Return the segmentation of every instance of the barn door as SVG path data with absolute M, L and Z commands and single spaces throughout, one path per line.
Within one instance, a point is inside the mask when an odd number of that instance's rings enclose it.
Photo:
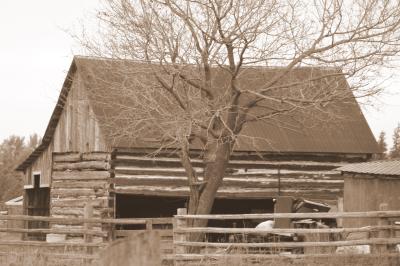
M 34 185 L 32 189 L 26 189 L 26 197 L 27 201 L 26 202 L 27 214 L 31 216 L 49 216 L 50 212 L 50 188 L 46 187 L 42 188 L 40 186 L 40 175 L 34 175 Z M 42 221 L 28 221 L 27 225 L 28 229 L 40 229 L 38 228 L 44 229 L 49 228 L 49 223 Z M 31 240 L 45 240 L 47 234 L 41 233 L 28 233 L 27 238 Z

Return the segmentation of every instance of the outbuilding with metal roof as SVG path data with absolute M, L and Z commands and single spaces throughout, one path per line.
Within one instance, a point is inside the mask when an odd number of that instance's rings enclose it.
M 400 159 L 393 159 L 391 160 L 383 160 L 351 164 L 338 168 L 344 176 L 344 211 L 348 212 L 371 211 L 375 211 L 380 210 L 381 203 L 386 205 L 388 210 L 400 210 Z M 366 219 L 350 219 L 344 221 L 344 227 L 359 227 L 374 224 L 376 224 L 377 220 L 365 218 Z

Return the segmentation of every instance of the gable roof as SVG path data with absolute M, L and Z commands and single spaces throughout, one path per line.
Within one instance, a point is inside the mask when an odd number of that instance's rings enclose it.
M 379 152 L 375 139 L 354 97 L 350 97 L 350 100 L 336 102 L 327 106 L 325 112 L 344 117 L 338 121 L 337 116 L 331 117 L 327 122 L 328 116 L 320 118 L 316 112 L 306 113 L 297 112 L 293 114 L 276 116 L 273 120 L 248 123 L 242 130 L 243 135 L 252 136 L 252 139 L 240 137 L 234 149 L 240 151 L 286 152 L 295 153 L 329 153 L 352 154 L 370 154 Z M 118 89 L 118 85 L 128 81 L 121 76 L 126 74 L 123 69 L 129 69 L 129 73 L 136 73 L 144 82 L 148 81 L 145 74 L 147 64 L 126 60 L 114 60 L 108 59 L 76 56 L 72 63 L 58 100 L 45 133 L 41 144 L 16 170 L 23 170 L 41 154 L 51 142 L 76 71 L 80 74 L 92 108 L 108 143 L 112 147 L 141 148 L 159 148 L 156 142 L 139 142 L 135 139 L 123 138 L 116 137 L 116 132 L 120 130 L 123 125 L 108 127 L 106 123 L 118 113 L 118 102 L 126 101 L 126 97 Z M 242 86 L 260 87 L 280 71 L 280 68 L 267 68 L 257 67 L 247 69 L 239 81 Z M 313 68 L 301 67 L 293 70 L 280 81 L 280 85 L 290 84 L 309 79 L 312 73 L 325 70 Z M 338 83 L 341 89 L 352 95 L 345 79 L 332 80 Z M 319 120 L 323 121 L 310 126 L 306 126 L 298 121 Z M 223 75 L 213 75 L 219 78 L 212 82 L 223 85 L 224 79 Z M 113 97 L 109 97 L 110 92 L 109 87 L 111 83 L 115 90 Z M 315 90 L 315 86 L 323 87 L 317 83 L 310 88 Z M 290 93 L 282 89 L 280 93 Z

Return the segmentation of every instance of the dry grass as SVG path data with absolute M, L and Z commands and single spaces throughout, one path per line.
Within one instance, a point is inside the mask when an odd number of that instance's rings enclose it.
M 59 266 L 87 266 L 98 265 L 98 260 L 90 260 L 82 258 L 84 254 L 82 251 L 72 250 L 67 249 L 63 248 L 19 247 L 2 247 L 0 250 L 0 265 L 13 266 Z
M 400 255 L 395 254 L 394 256 L 390 255 L 353 255 L 341 256 L 332 254 L 331 256 L 316 258 L 311 257 L 292 259 L 294 258 L 289 258 L 279 257 L 271 259 L 248 259 L 245 255 L 242 257 L 229 257 L 221 258 L 217 260 L 213 259 L 206 259 L 199 261 L 182 261 L 177 265 L 204 266 L 208 265 L 217 266 L 223 265 L 230 266 L 246 266 L 250 265 L 259 266 L 334 266 L 338 265 L 343 266 L 347 265 L 352 266 L 395 266 L 400 265 Z

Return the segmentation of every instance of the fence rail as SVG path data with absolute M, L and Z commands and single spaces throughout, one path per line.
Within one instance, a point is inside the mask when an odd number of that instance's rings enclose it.
M 174 216 L 174 258 L 177 263 L 197 260 L 203 262 L 209 259 L 233 258 L 248 259 L 260 258 L 267 259 L 276 258 L 284 256 L 293 258 L 308 257 L 340 256 L 344 254 L 337 254 L 338 250 L 349 247 L 357 249 L 361 246 L 367 246 L 369 255 L 380 254 L 388 254 L 388 256 L 400 256 L 396 247 L 400 242 L 400 226 L 394 222 L 400 220 L 400 211 L 386 211 L 386 205 L 382 203 L 380 211 L 364 212 L 310 213 L 281 213 L 247 214 L 193 215 L 186 214 L 186 209 L 178 209 L 177 215 Z M 353 219 L 356 218 L 367 218 L 376 219 L 375 224 L 363 227 L 347 228 L 330 228 L 326 226 L 319 228 L 294 228 L 295 223 L 289 228 L 249 228 L 250 221 L 254 223 L 263 220 L 290 219 L 289 221 L 309 219 L 315 222 L 328 219 L 332 220 L 339 219 Z M 217 227 L 207 226 L 207 222 L 225 223 L 225 227 Z M 229 226 L 242 220 L 249 222 L 241 224 L 245 228 L 236 228 Z
M 91 218 L 92 213 L 89 207 L 85 213 L 85 217 L 77 218 L 52 217 L 44 216 L 12 215 L 0 215 L 0 222 L 3 221 L 3 225 L 0 229 L 0 265 L 5 256 L 26 256 L 25 250 L 28 248 L 35 250 L 29 255 L 55 258 L 78 261 L 85 260 L 84 265 L 97 264 L 100 257 L 100 251 L 108 247 L 113 240 L 134 235 L 146 231 L 155 231 L 160 235 L 161 241 L 161 249 L 163 253 L 172 253 L 173 248 L 172 237 L 172 218 L 125 218 L 111 219 Z M 40 234 L 45 237 L 41 240 L 31 240 L 26 236 Z M 29 222 L 38 222 L 44 228 L 28 228 Z M 52 250 L 56 249 L 56 253 L 49 253 L 49 247 Z M 7 221 L 12 221 L 11 226 L 8 225 Z M 56 239 L 46 239 L 50 236 Z M 132 226 L 134 229 L 126 229 Z M 69 240 L 67 236 L 71 236 Z
M 8 253 L 2 251 L 2 247 L 28 247 L 42 248 L 43 254 L 50 254 L 46 248 L 60 248 L 54 254 L 70 259 L 84 258 L 90 261 L 99 259 L 99 251 L 108 246 L 114 239 L 133 235 L 145 231 L 157 231 L 161 239 L 160 246 L 165 258 L 173 258 L 177 263 L 200 260 L 217 259 L 224 257 L 252 259 L 265 259 L 281 257 L 284 251 L 286 257 L 295 258 L 311 256 L 316 257 L 322 257 L 334 254 L 337 248 L 362 245 L 370 247 L 371 255 L 384 253 L 395 256 L 396 245 L 400 244 L 400 225 L 394 221 L 400 221 L 400 211 L 389 211 L 385 210 L 369 212 L 333 213 L 289 213 L 201 215 L 186 215 L 186 209 L 178 209 L 177 215 L 172 218 L 135 218 L 103 219 L 91 217 L 89 207 L 84 218 L 72 218 L 18 215 L 0 215 L 0 221 L 34 221 L 47 222 L 48 228 L 26 228 L 27 223 L 19 223 L 21 227 L 6 227 L 0 228 L 0 255 Z M 370 226 L 350 228 L 271 228 L 267 229 L 250 227 L 248 223 L 242 223 L 243 228 L 234 227 L 228 225 L 241 220 L 254 223 L 269 219 L 289 219 L 293 220 L 306 219 L 322 220 L 327 219 L 352 219 L 355 218 L 367 218 L 376 219 L 376 223 Z M 18 239 L 9 239 L 2 237 L 2 233 L 19 235 L 34 234 L 47 234 L 66 235 L 80 237 L 81 241 L 69 242 L 66 238 L 53 242 L 37 241 Z M 347 238 L 350 234 L 361 235 L 357 238 Z M 211 226 L 213 222 L 217 222 L 218 226 Z M 70 253 L 64 251 L 71 248 Z M 211 225 L 207 227 L 208 221 Z
M 334 219 L 339 218 L 396 218 L 400 217 L 400 211 L 371 211 L 367 212 L 331 212 L 309 213 L 274 213 L 252 214 L 241 214 L 201 215 L 175 215 L 174 217 L 178 219 L 182 219 L 186 220 L 190 219 L 203 220 L 237 220 L 244 219 L 242 220 L 257 219 L 274 219 L 279 218 L 302 219 L 310 218 L 315 219 L 326 219 L 330 218 Z

